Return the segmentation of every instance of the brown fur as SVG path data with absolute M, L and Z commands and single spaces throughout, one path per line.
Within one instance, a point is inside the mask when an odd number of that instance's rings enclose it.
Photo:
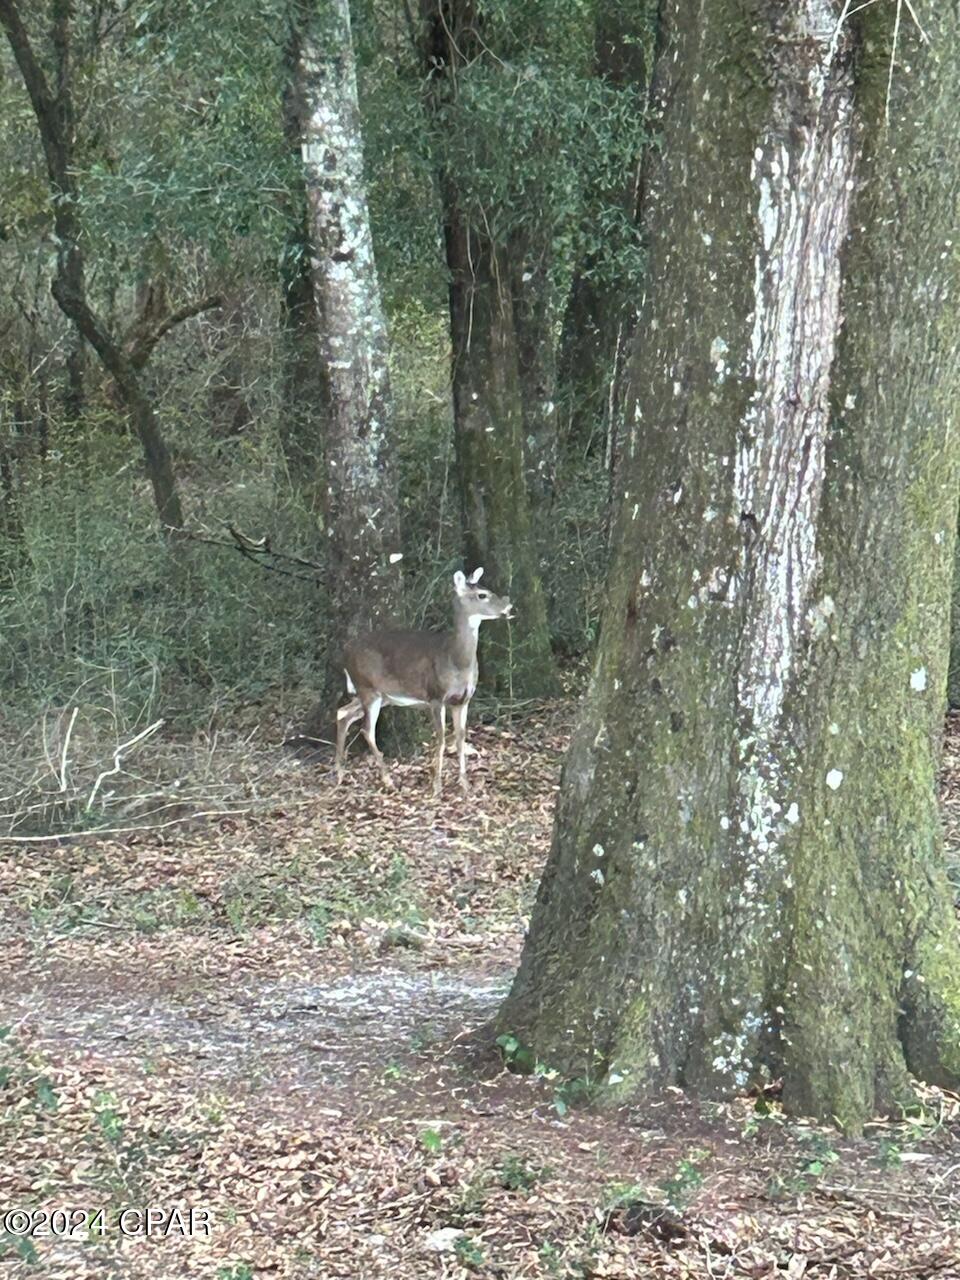
M 371 631 L 350 641 L 344 649 L 344 669 L 356 692 L 351 701 L 337 711 L 337 782 L 343 779 L 347 733 L 351 725 L 362 718 L 362 732 L 376 760 L 386 786 L 393 785 L 376 741 L 376 724 L 382 705 L 396 699 L 400 704 L 429 706 L 439 738 L 433 793 L 440 794 L 447 706 L 451 709 L 458 753 L 461 787 L 466 791 L 465 742 L 466 713 L 477 682 L 477 646 L 480 621 L 510 616 L 511 602 L 476 585 L 483 571 L 478 568 L 468 581 L 459 571 L 455 576 L 454 626 L 451 632 L 388 630 Z

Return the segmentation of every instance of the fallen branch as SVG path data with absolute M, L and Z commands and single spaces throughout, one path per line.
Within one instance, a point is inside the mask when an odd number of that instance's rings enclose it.
M 98 839 L 106 835 L 110 835 L 157 831 L 186 822 L 214 817 L 235 816 L 243 816 L 250 812 L 249 808 L 230 810 L 201 811 L 174 818 L 162 823 L 125 827 L 101 828 L 89 828 L 84 830 L 43 835 L 27 836 L 0 836 L 0 846 L 7 843 L 24 843 L 59 842 L 81 839 L 85 837 Z
M 130 740 L 117 746 L 114 751 L 113 756 L 114 763 L 112 768 L 101 772 L 96 779 L 85 806 L 84 812 L 90 812 L 101 785 L 105 778 L 119 773 L 124 753 L 142 742 L 164 724 L 163 718 L 157 720 Z

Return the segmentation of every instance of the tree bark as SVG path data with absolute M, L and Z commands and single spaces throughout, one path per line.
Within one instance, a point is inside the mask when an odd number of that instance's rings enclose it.
M 281 266 L 283 357 L 283 413 L 281 441 L 290 479 L 313 507 L 322 508 L 324 464 L 324 436 L 331 405 L 331 391 L 324 361 L 320 357 L 322 339 L 311 271 L 312 252 L 305 186 L 291 192 L 286 246 Z M 285 51 L 285 83 L 281 106 L 284 136 L 291 149 L 301 159 L 301 123 L 303 112 L 299 89 L 299 64 L 306 17 L 296 9 Z
M 502 692 L 535 696 L 556 692 L 557 682 L 550 646 L 545 604 L 531 529 L 528 496 L 524 478 L 523 416 L 510 261 L 508 250 L 468 217 L 450 174 L 442 172 L 440 182 L 449 283 L 455 447 L 464 526 L 464 552 L 468 569 L 482 565 L 493 588 L 516 601 L 518 619 L 509 630 L 491 628 L 480 653 L 484 677 Z M 436 109 L 457 99 L 457 74 L 484 51 L 479 34 L 481 18 L 471 0 L 430 0 L 422 9 L 424 61 L 430 78 L 430 104 Z
M 546 247 L 531 245 L 529 237 L 516 235 L 510 249 L 512 268 L 512 302 L 516 335 L 518 378 L 521 404 L 525 482 L 531 505 L 535 508 L 549 503 L 555 488 L 557 460 L 557 346 L 554 334 L 555 301 L 549 268 L 549 255 Z
M 617 451 L 617 426 L 625 390 L 622 354 L 631 342 L 636 321 L 636 301 L 625 288 L 613 286 L 600 276 L 600 255 L 590 251 L 574 275 L 563 318 L 558 359 L 558 397 L 564 451 L 583 457 L 602 449 L 609 472 L 614 470 Z M 595 74 L 617 88 L 632 86 L 643 99 L 648 93 L 655 52 L 659 0 L 636 0 L 628 6 L 620 0 L 598 0 L 595 21 Z M 622 209 L 629 220 L 637 220 L 641 191 L 642 156 L 637 155 L 635 172 L 622 188 L 604 192 L 605 203 Z
M 304 9 L 297 60 L 297 98 L 309 220 L 313 298 L 321 336 L 320 357 L 329 394 L 324 445 L 325 475 L 322 509 L 327 545 L 327 687 L 331 694 L 344 690 L 339 651 L 347 634 L 386 617 L 398 607 L 401 595 L 400 543 L 397 486 L 391 430 L 393 409 L 389 377 L 387 333 L 375 264 L 366 193 L 354 57 L 347 0 L 331 0 L 309 21 Z
M 166 534 L 183 527 L 183 515 L 170 456 L 159 428 L 151 402 L 143 390 L 134 365 L 88 303 L 79 214 L 79 193 L 75 184 L 73 158 L 75 122 L 72 97 L 71 28 L 73 13 L 73 0 L 54 0 L 52 7 L 52 32 L 56 66 L 56 93 L 51 91 L 45 72 L 38 61 L 15 0 L 0 0 L 0 24 L 4 27 L 36 117 L 49 178 L 54 195 L 53 212 L 57 244 L 57 272 L 51 289 L 55 300 L 82 337 L 93 347 L 105 368 L 112 375 L 139 437 L 162 529 Z
M 909 1074 L 954 1087 L 960 1077 L 960 951 L 944 871 L 935 789 L 937 745 L 943 706 L 958 447 L 949 419 L 959 391 L 960 320 L 943 304 L 956 293 L 955 219 L 960 178 L 958 12 L 947 5 L 926 11 L 929 45 L 904 16 L 886 105 L 899 6 L 874 5 L 846 17 L 832 0 L 773 7 L 726 0 L 674 0 L 663 7 L 665 46 L 656 78 L 663 142 L 648 188 L 649 276 L 631 374 L 623 495 L 596 672 L 564 770 L 554 839 L 515 984 L 499 1019 L 542 1060 L 622 1098 L 666 1083 L 723 1096 L 761 1079 L 782 1078 L 785 1107 L 855 1128 L 908 1093 Z
M 947 691 L 948 706 L 952 709 L 960 708 L 960 529 L 958 529 L 955 544 L 950 633 L 950 651 L 948 668 Z

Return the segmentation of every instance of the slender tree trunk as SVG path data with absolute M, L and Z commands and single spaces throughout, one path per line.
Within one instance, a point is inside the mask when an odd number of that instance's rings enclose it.
M 74 122 L 70 36 L 73 13 L 73 0 L 53 0 L 53 41 L 56 63 L 55 91 L 51 91 L 45 72 L 36 57 L 15 0 L 0 0 L 0 24 L 4 27 L 36 117 L 54 198 L 54 223 L 57 239 L 57 272 L 51 289 L 55 300 L 83 338 L 93 347 L 105 368 L 112 375 L 139 437 L 162 529 L 167 533 L 182 528 L 183 516 L 170 456 L 160 431 L 152 405 L 142 388 L 136 367 L 90 306 L 87 297 L 79 215 L 79 197 L 73 173 Z
M 617 456 L 618 428 L 625 388 L 622 355 L 631 342 L 637 316 L 637 301 L 626 289 L 609 283 L 602 273 L 602 252 L 590 251 L 574 275 L 562 323 L 558 364 L 558 395 L 564 451 L 583 457 L 601 451 L 612 476 Z M 615 87 L 632 86 L 641 98 L 646 98 L 655 51 L 659 0 L 635 0 L 629 5 L 620 0 L 598 0 L 595 23 L 595 74 Z M 631 221 L 637 217 L 641 191 L 642 156 L 638 155 L 632 178 L 619 189 L 603 193 L 610 207 L 620 207 Z
M 822 0 L 759 10 L 747 22 L 739 0 L 673 0 L 663 8 L 666 44 L 657 75 L 663 142 L 646 202 L 651 264 L 632 370 L 627 422 L 635 421 L 596 672 L 564 771 L 554 838 L 519 972 L 499 1020 L 545 1061 L 623 1097 L 665 1083 L 726 1095 L 762 1078 L 782 1078 L 785 1106 L 855 1128 L 908 1092 L 908 1073 L 954 1087 L 960 1077 L 960 951 L 944 870 L 935 790 L 936 750 L 943 705 L 958 446 L 950 421 L 958 394 L 956 210 L 960 175 L 958 13 L 951 5 L 925 10 L 929 45 L 903 13 L 887 108 L 885 101 L 899 5 L 873 5 L 839 22 L 842 4 Z
M 313 295 L 322 340 L 320 354 L 329 396 L 324 452 L 326 473 L 322 506 L 327 544 L 328 594 L 325 628 L 328 639 L 328 688 L 341 694 L 343 683 L 339 652 L 346 635 L 394 612 L 400 603 L 401 581 L 397 486 L 391 429 L 393 409 L 389 378 L 387 334 L 374 258 L 366 191 L 348 0 L 330 0 L 308 23 L 305 10 L 297 62 L 297 95 L 310 227 Z
M 554 692 L 557 686 L 524 478 L 523 411 L 509 253 L 466 215 L 451 176 L 440 174 L 450 304 L 455 445 L 464 524 L 464 551 L 468 569 L 482 564 L 493 589 L 509 595 L 517 604 L 517 620 L 506 634 L 500 629 L 485 639 L 480 658 L 485 676 L 501 690 L 533 696 Z M 425 63 L 431 76 L 430 93 L 434 108 L 456 100 L 456 74 L 481 52 L 479 29 L 481 20 L 471 0 L 429 0 L 422 9 Z
M 305 187 L 292 191 L 286 246 L 281 266 L 283 366 L 283 410 L 281 441 L 290 479 L 314 507 L 322 505 L 324 465 L 324 437 L 331 406 L 331 391 L 325 362 L 320 358 L 322 338 L 311 270 L 312 253 Z M 291 150 L 301 157 L 301 122 L 303 111 L 299 93 L 299 67 L 305 15 L 297 9 L 285 52 L 286 82 L 281 106 L 284 135 Z
M 554 492 L 557 460 L 557 409 L 556 404 L 557 346 L 554 334 L 554 291 L 550 278 L 548 254 L 543 247 L 533 248 L 526 237 L 516 236 L 510 250 L 512 269 L 512 301 L 516 336 L 518 375 L 521 404 L 525 481 L 531 504 L 536 507 L 549 502 Z

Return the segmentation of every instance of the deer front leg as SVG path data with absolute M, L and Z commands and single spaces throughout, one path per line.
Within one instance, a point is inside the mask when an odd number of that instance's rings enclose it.
M 437 750 L 433 791 L 434 798 L 439 798 L 441 793 L 443 760 L 445 743 L 446 719 L 446 709 L 443 703 L 431 704 L 431 712 L 437 736 Z
M 459 765 L 459 782 L 461 789 L 465 792 L 470 791 L 466 773 L 466 726 L 468 703 L 452 707 L 452 718 L 455 735 L 455 741 Z
M 349 703 L 338 709 L 337 714 L 336 771 L 336 780 L 338 787 L 343 780 L 344 772 L 346 739 L 349 727 L 365 714 L 359 698 L 353 698 Z
M 366 708 L 365 722 L 362 731 L 379 769 L 384 786 L 390 789 L 395 788 L 381 752 L 376 741 L 376 726 L 382 705 L 382 698 L 378 697 L 373 699 Z

